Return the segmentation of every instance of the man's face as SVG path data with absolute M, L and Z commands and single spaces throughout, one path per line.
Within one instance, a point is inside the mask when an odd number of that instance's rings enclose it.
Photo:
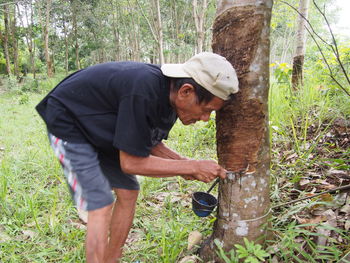
M 187 88 L 185 85 L 178 91 L 178 96 L 174 104 L 176 112 L 178 117 L 184 125 L 192 124 L 198 121 L 208 121 L 212 112 L 221 109 L 225 102 L 221 98 L 215 97 L 207 103 L 206 102 L 198 103 L 196 95 L 192 86 L 190 84 Z M 184 90 L 180 90 L 184 88 Z

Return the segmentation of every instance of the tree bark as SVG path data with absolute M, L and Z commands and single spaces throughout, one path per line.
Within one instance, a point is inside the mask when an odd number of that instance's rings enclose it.
M 34 51 L 33 30 L 33 15 L 34 17 L 32 3 L 31 1 L 28 3 L 24 4 L 22 9 L 20 9 L 18 3 L 16 4 L 17 8 L 18 17 L 20 21 L 22 28 L 25 28 L 25 37 L 28 50 L 30 58 L 31 71 L 34 79 L 36 76 L 35 62 L 34 55 Z M 25 20 L 27 26 L 25 27 L 23 15 L 22 16 L 21 10 L 24 10 Z M 30 13 L 29 15 L 28 13 L 28 9 Z M 26 71 L 25 74 L 27 73 Z
M 201 0 L 202 5 L 199 8 L 198 5 L 197 0 L 193 0 L 192 4 L 193 6 L 193 13 L 195 24 L 197 36 L 197 53 L 199 53 L 203 51 L 203 47 L 205 36 L 204 24 L 205 18 L 205 13 L 207 6 L 207 1 L 205 0 Z
M 163 32 L 161 16 L 160 8 L 160 4 L 159 0 L 155 0 L 156 9 L 157 13 L 156 12 L 157 27 L 158 39 L 159 57 L 159 61 L 161 65 L 164 64 L 164 60 L 163 43 Z
M 240 92 L 235 95 L 234 99 L 216 114 L 217 135 L 217 150 L 219 163 L 228 170 L 235 172 L 219 183 L 219 206 L 213 234 L 202 247 L 200 253 L 205 262 L 213 259 L 217 262 L 221 262 L 215 252 L 216 248 L 213 241 L 217 239 L 222 245 L 225 251 L 232 250 L 234 244 L 243 244 L 244 238 L 260 243 L 264 241 L 267 233 L 266 226 L 269 213 L 269 177 L 270 159 L 268 125 L 268 106 L 267 102 L 269 83 L 269 32 L 272 4 L 272 0 L 238 0 L 234 1 L 222 1 L 218 3 L 217 15 L 213 28 L 213 51 L 227 58 L 236 70 L 240 85 Z M 246 171 L 240 174 L 237 171 Z
M 4 5 L 4 19 L 5 31 L 2 37 L 3 41 L 3 45 L 5 58 L 6 64 L 6 72 L 9 77 L 11 74 L 11 65 L 9 51 L 9 33 L 10 29 L 9 22 L 9 7 L 8 5 Z
M 19 78 L 19 74 L 18 55 L 18 43 L 17 36 L 16 17 L 16 7 L 17 6 L 13 5 L 13 16 L 11 24 L 11 32 L 12 38 L 13 54 L 14 72 L 15 76 L 18 78 Z
M 44 40 L 45 56 L 47 67 L 47 73 L 48 77 L 52 77 L 53 75 L 53 66 L 49 48 L 49 34 L 50 18 L 51 4 L 52 4 L 51 0 L 47 0 L 46 5 L 46 15 L 44 31 Z
M 119 61 L 121 57 L 120 52 L 120 38 L 119 27 L 117 27 L 116 21 L 118 21 L 120 17 L 119 15 L 120 11 L 120 8 L 117 1 L 115 1 L 111 0 L 110 3 L 112 7 L 113 5 L 112 20 L 112 27 L 114 39 L 114 49 L 115 55 L 114 53 L 115 61 Z
M 297 90 L 299 86 L 303 85 L 303 69 L 304 59 L 306 47 L 306 34 L 307 32 L 305 27 L 307 23 L 306 20 L 308 16 L 309 0 L 299 0 L 299 13 L 297 23 L 297 27 L 296 48 L 295 53 L 293 59 L 292 82 L 292 86 L 294 90 Z M 305 18 L 301 17 L 304 16 Z
M 77 6 L 76 0 L 71 0 L 70 3 L 71 3 L 72 11 L 72 21 L 74 34 L 75 44 L 75 62 L 77 70 L 80 70 L 81 68 L 79 56 L 79 47 L 78 36 L 77 19 Z
M 65 74 L 68 75 L 69 68 L 68 67 L 69 52 L 68 47 L 68 31 L 66 23 L 65 18 L 63 18 L 63 30 L 64 34 L 65 50 Z

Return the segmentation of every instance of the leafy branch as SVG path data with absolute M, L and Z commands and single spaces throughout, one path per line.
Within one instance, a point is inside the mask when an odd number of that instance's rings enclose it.
M 304 26 L 312 38 L 322 56 L 323 60 L 327 67 L 329 72 L 329 75 L 334 82 L 350 97 L 350 92 L 337 80 L 329 63 L 320 45 L 317 40 L 318 39 L 331 49 L 333 54 L 335 57 L 349 86 L 350 86 L 350 80 L 340 56 L 338 45 L 327 17 L 325 13 L 325 7 L 323 12 L 320 7 L 316 4 L 315 0 L 313 0 L 313 4 L 314 4 L 317 10 L 322 16 L 327 25 L 327 26 L 332 38 L 332 43 L 329 43 L 317 33 L 312 25 L 308 19 L 302 14 L 293 6 L 285 1 L 280 1 L 287 5 L 295 11 L 306 21 L 310 28 Z

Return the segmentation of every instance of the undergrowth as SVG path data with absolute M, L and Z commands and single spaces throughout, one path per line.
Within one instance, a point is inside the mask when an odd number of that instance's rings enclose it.
M 81 223 L 70 199 L 60 167 L 48 145 L 44 124 L 33 108 L 40 100 L 62 77 L 52 80 L 44 80 L 38 85 L 33 83 L 11 88 L 0 94 L 0 132 L 0 262 L 84 262 L 84 247 L 85 225 Z M 350 164 L 343 156 L 349 156 L 349 149 L 340 147 L 327 136 L 332 130 L 335 119 L 349 119 L 350 113 L 349 98 L 337 93 L 320 89 L 318 85 L 309 82 L 297 92 L 291 92 L 289 85 L 272 83 L 269 96 L 272 169 L 271 201 L 276 203 L 290 199 L 295 185 L 303 179 L 308 172 L 321 172 L 333 167 L 344 171 L 349 170 Z M 126 246 L 124 262 L 175 262 L 193 251 L 187 251 L 187 236 L 192 231 L 197 230 L 206 236 L 210 234 L 216 217 L 198 218 L 191 211 L 191 192 L 208 189 L 208 185 L 202 183 L 185 181 L 179 178 L 155 179 L 142 177 L 141 182 L 141 190 L 133 227 Z M 308 225 L 297 223 L 296 214 L 308 209 L 306 203 L 293 205 L 276 211 L 271 219 L 271 227 L 274 237 L 263 255 L 267 262 L 273 262 L 273 256 L 282 262 L 337 262 L 350 248 L 349 236 L 340 228 L 331 229 L 342 241 L 334 239 L 331 246 L 319 247 L 315 244 L 318 234 Z M 167 144 L 183 155 L 192 158 L 216 159 L 215 130 L 215 116 L 208 122 L 186 127 L 177 122 L 170 135 Z M 245 254 L 248 248 L 240 248 Z M 322 225 L 315 223 L 314 228 Z

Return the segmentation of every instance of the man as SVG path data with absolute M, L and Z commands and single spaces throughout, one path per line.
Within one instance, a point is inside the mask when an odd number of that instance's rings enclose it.
M 76 72 L 66 78 L 38 104 L 37 109 L 47 125 L 51 145 L 62 165 L 73 198 L 77 207 L 88 211 L 88 217 L 86 243 L 86 252 L 87 262 L 118 262 L 122 254 L 122 250 L 133 220 L 139 187 L 135 174 L 154 177 L 181 176 L 186 179 L 209 182 L 217 177 L 226 178 L 225 170 L 214 161 L 206 160 L 190 160 L 181 156 L 163 144 L 161 140 L 165 139 L 178 117 L 185 126 L 200 120 L 208 121 L 212 111 L 216 111 L 223 107 L 225 100 L 238 91 L 238 83 L 235 71 L 226 59 L 213 53 L 205 52 L 193 57 L 184 64 L 166 64 L 161 67 L 149 64 L 133 62 L 113 62 L 96 65 Z M 117 201 L 115 202 L 111 190 L 115 193 Z

